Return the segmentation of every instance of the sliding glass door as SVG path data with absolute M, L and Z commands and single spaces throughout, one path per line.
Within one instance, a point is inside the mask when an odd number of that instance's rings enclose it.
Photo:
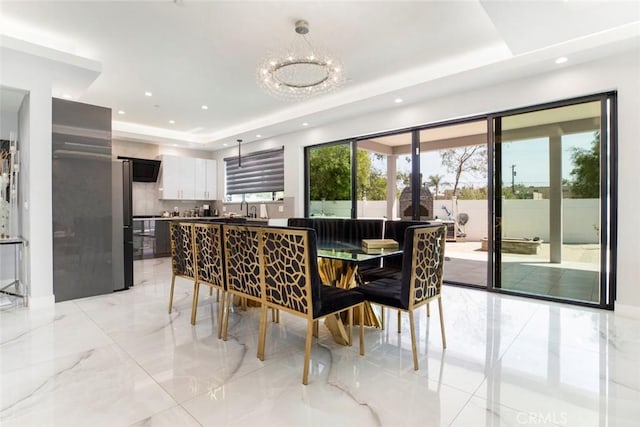
M 448 227 L 445 278 L 446 283 L 486 287 L 491 290 L 611 309 L 615 297 L 616 181 L 615 120 L 616 94 L 608 93 L 417 128 L 305 148 L 306 215 L 359 218 L 416 219 L 445 223 Z
M 611 210 L 610 205 L 611 161 L 609 136 L 611 99 L 605 95 L 566 105 L 560 105 L 496 117 L 493 123 L 495 133 L 494 156 L 494 189 L 496 225 L 494 236 L 494 250 L 495 258 L 494 283 L 496 288 L 513 292 L 603 306 L 610 302 L 608 297 L 607 256 L 609 243 Z
M 306 149 L 306 168 L 308 188 L 308 193 L 306 210 L 307 216 L 326 216 L 352 218 L 352 145 L 352 141 L 343 142 L 312 147 Z

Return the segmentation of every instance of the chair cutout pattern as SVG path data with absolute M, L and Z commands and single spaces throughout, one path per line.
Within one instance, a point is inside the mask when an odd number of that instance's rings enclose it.
M 229 308 L 233 301 L 233 296 L 237 296 L 261 303 L 263 299 L 260 278 L 261 273 L 259 255 L 259 228 L 241 225 L 228 225 L 223 225 L 224 269 L 226 284 L 226 292 L 223 301 L 224 310 L 222 329 L 223 340 L 227 339 Z
M 442 307 L 441 293 L 443 276 L 445 242 L 446 238 L 446 227 L 442 226 L 435 227 L 413 226 L 406 229 L 404 245 L 405 255 L 403 262 L 401 279 L 385 278 L 376 280 L 354 289 L 363 294 L 368 301 L 385 306 L 408 312 L 410 324 L 414 369 L 418 370 L 418 362 L 413 311 L 435 299 L 438 301 L 443 348 L 447 348 Z
M 363 305 L 364 297 L 358 292 L 325 285 L 321 283 L 317 265 L 316 234 L 313 229 L 261 228 L 262 237 L 260 241 L 260 261 L 263 273 L 262 281 L 264 299 L 262 307 L 258 348 L 258 359 L 264 360 L 268 307 L 276 308 L 307 319 L 307 326 L 304 363 L 302 383 L 306 385 L 308 380 L 309 367 L 314 321 L 328 315 L 348 310 L 349 322 L 349 345 L 352 340 L 352 331 L 353 307 L 360 306 L 360 354 L 364 355 Z
M 170 238 L 172 271 L 172 278 L 170 292 L 169 306 L 168 313 L 172 311 L 175 282 L 176 277 L 182 277 L 193 281 L 195 287 L 197 282 L 193 245 L 193 223 L 173 222 L 170 225 Z
M 218 333 L 218 338 L 221 338 L 224 307 L 225 286 L 224 269 L 224 259 L 222 241 L 222 228 L 221 224 L 211 223 L 196 223 L 194 226 L 194 247 L 196 271 L 196 282 L 194 285 L 194 293 L 192 309 L 191 322 L 194 326 L 196 318 L 200 285 L 205 285 L 222 292 L 222 303 L 219 308 Z

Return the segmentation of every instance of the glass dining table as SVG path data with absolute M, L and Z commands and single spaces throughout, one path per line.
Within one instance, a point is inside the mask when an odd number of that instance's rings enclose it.
M 383 249 L 364 250 L 362 246 L 347 242 L 324 242 L 320 241 L 317 245 L 318 265 L 319 274 L 324 284 L 341 287 L 346 289 L 358 286 L 358 267 L 366 262 L 379 261 L 386 257 L 402 254 L 402 249 Z M 349 343 L 349 335 L 345 327 L 345 319 L 342 315 L 326 316 L 325 324 L 332 334 L 336 342 L 345 345 Z M 369 303 L 365 302 L 363 322 L 365 326 L 382 327 L 381 322 Z M 358 311 L 354 311 L 354 323 L 359 323 Z

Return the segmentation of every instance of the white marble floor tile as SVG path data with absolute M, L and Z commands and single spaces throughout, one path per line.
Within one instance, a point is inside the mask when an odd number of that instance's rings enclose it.
M 137 422 L 130 424 L 130 427 L 199 427 L 200 425 L 185 409 L 180 406 L 176 406 L 156 414 L 149 416 Z
M 14 426 L 72 426 L 79 425 L 102 426 L 127 425 L 176 405 L 175 401 L 128 356 L 114 345 L 62 357 L 3 374 L 0 398 L 0 423 L 3 427 Z
M 520 427 L 524 425 L 539 425 L 554 426 L 563 425 L 564 420 L 559 414 L 554 418 L 551 417 L 542 419 L 540 415 L 517 410 L 477 397 L 472 397 L 464 408 L 450 425 L 452 427 Z
M 637 425 L 637 421 L 640 417 L 640 391 L 635 381 L 625 380 L 621 383 L 613 379 L 619 360 L 613 361 L 606 354 L 585 350 L 551 341 L 546 344 L 518 339 L 510 348 L 488 375 L 475 395 L 509 407 L 544 418 L 562 419 L 561 425 L 592 426 L 609 425 L 622 426 Z M 632 377 L 636 375 L 635 371 L 626 371 Z M 619 367 L 629 369 L 630 363 Z
M 0 348 L 0 370 L 3 374 L 35 364 L 61 357 L 87 351 L 112 344 L 113 340 L 106 335 L 99 327 L 72 304 L 60 304 L 53 310 L 38 311 L 26 316 L 16 316 L 10 319 L 3 315 L 2 322 Z
M 143 426 L 237 425 L 292 426 L 509 426 L 532 425 L 571 426 L 635 426 L 640 418 L 640 321 L 618 316 L 611 312 L 488 293 L 482 290 L 444 286 L 443 301 L 448 348 L 442 349 L 438 308 L 434 303 L 428 319 L 424 307 L 415 313 L 420 370 L 413 370 L 408 317 L 403 313 L 401 334 L 397 334 L 396 311 L 388 311 L 386 329 L 365 328 L 365 356 L 360 356 L 357 335 L 353 347 L 337 345 L 323 324 L 312 344 L 309 385 L 301 385 L 306 320 L 282 312 L 280 324 L 268 323 L 265 361 L 256 358 L 260 309 L 234 307 L 229 317 L 229 340 L 217 340 L 219 302 L 202 287 L 196 326 L 190 325 L 192 282 L 177 278 L 173 313 L 167 313 L 171 271 L 168 259 L 135 261 L 136 285 L 127 291 L 61 303 L 43 310 L 27 310 L 18 305 L 0 309 L 0 426 Z

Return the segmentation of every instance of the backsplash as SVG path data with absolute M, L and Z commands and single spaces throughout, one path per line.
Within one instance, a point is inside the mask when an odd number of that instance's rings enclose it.
M 159 193 L 157 183 L 133 182 L 132 200 L 133 204 L 133 216 L 148 215 L 161 215 L 163 211 L 173 212 L 174 207 L 178 207 L 180 213 L 185 211 L 194 209 L 196 206 L 200 207 L 204 204 L 209 204 L 211 209 L 213 209 L 213 201 L 176 200 L 162 200 L 158 198 Z

